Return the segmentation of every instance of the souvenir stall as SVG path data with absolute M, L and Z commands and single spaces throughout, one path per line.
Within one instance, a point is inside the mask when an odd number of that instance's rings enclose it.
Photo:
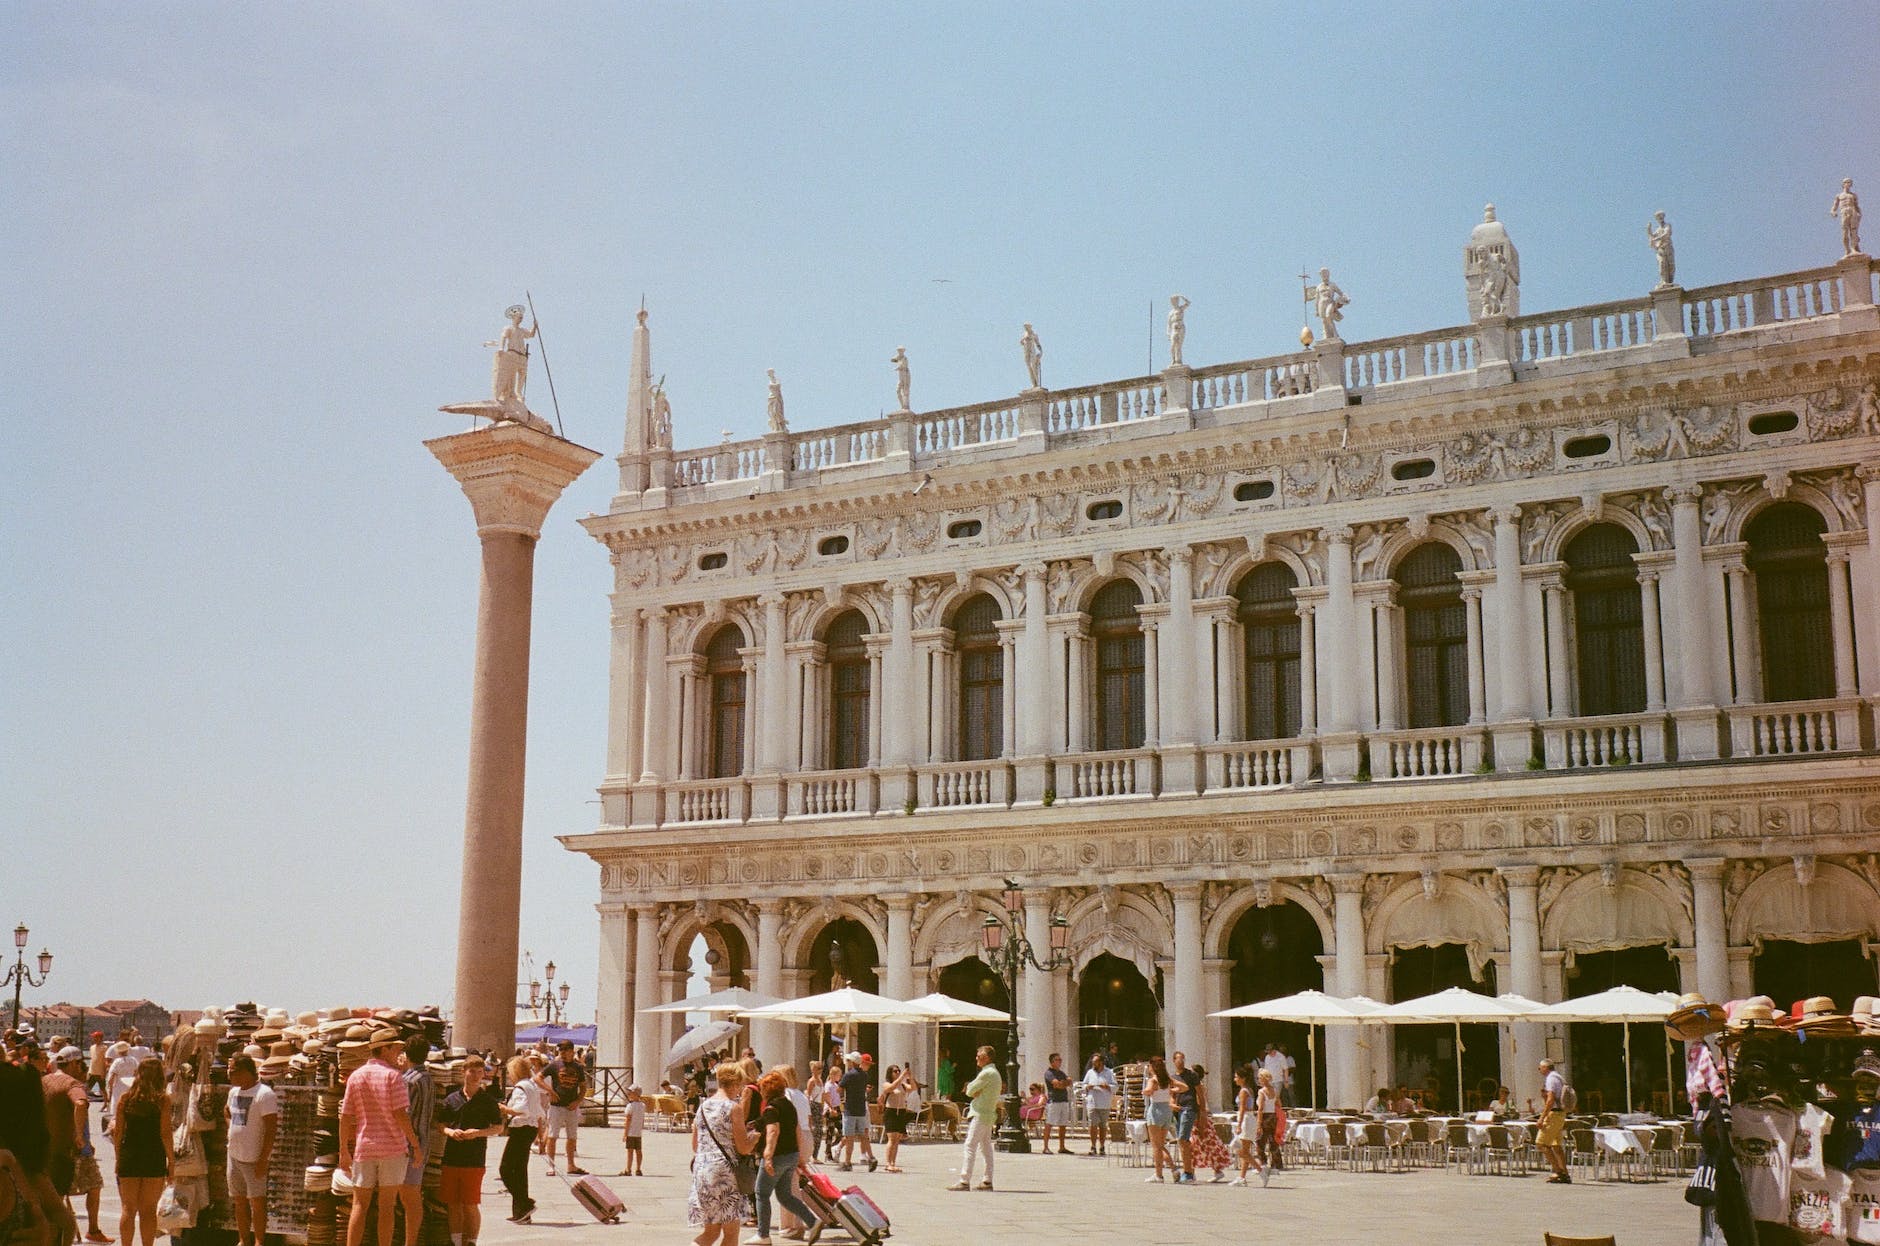
M 428 1064 L 439 1104 L 460 1082 L 461 1055 L 446 1047 L 446 1026 L 436 1011 L 339 1009 L 293 1015 L 244 1005 L 206 1011 L 201 1019 L 164 1040 L 164 1061 L 170 1088 L 176 1157 L 175 1177 L 159 1211 L 160 1226 L 187 1246 L 210 1246 L 235 1240 L 235 1223 L 226 1185 L 228 1060 L 242 1051 L 254 1058 L 260 1078 L 273 1089 L 281 1111 L 268 1173 L 268 1233 L 309 1246 L 334 1246 L 343 1241 L 350 1208 L 350 1184 L 338 1168 L 340 1106 L 346 1077 L 366 1061 L 368 1047 L 382 1033 L 426 1038 L 434 1052 Z M 437 1193 L 442 1151 L 441 1127 L 434 1122 L 427 1148 L 423 1241 L 429 1246 L 447 1246 L 450 1237 Z
M 1828 997 L 1807 998 L 1783 1013 L 1767 995 L 1721 1005 L 1687 994 L 1664 1023 L 1670 1036 L 1687 1044 L 1687 1089 L 1697 1114 L 1698 1165 L 1684 1197 L 1699 1210 L 1701 1246 L 1776 1246 L 1787 1243 L 1880 1243 L 1880 1024 L 1874 997 L 1863 997 L 1844 1015 Z

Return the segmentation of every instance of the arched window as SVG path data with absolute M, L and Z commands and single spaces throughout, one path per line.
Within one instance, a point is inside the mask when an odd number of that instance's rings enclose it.
M 1568 569 L 1563 580 L 1573 599 L 1579 714 L 1589 716 L 1643 712 L 1646 702 L 1641 595 L 1633 556 L 1638 550 L 1633 536 L 1617 524 L 1601 523 L 1586 528 L 1567 543 L 1562 557 Z
M 961 604 L 954 614 L 953 626 L 958 676 L 958 759 L 963 760 L 986 760 L 1003 755 L 1004 654 L 996 626 L 1001 616 L 997 602 L 987 594 L 977 594 Z
M 727 625 L 716 631 L 705 652 L 709 713 L 706 778 L 735 777 L 743 772 L 747 692 L 743 661 L 739 651 L 745 644 L 745 637 L 736 625 Z
M 1095 710 L 1091 746 L 1097 750 L 1142 748 L 1145 740 L 1145 671 L 1144 640 L 1138 609 L 1142 595 L 1132 581 L 1118 579 L 1098 591 L 1090 605 L 1091 627 L 1095 648 Z
M 1833 639 L 1830 620 L 1828 567 L 1822 535 L 1826 524 L 1817 510 L 1800 503 L 1779 503 L 1761 512 L 1746 526 L 1747 564 L 1753 574 L 1760 635 L 1764 701 L 1774 702 L 1828 698 L 1834 696 Z
M 1444 542 L 1428 542 L 1416 548 L 1398 564 L 1399 604 L 1403 612 L 1409 719 L 1411 729 L 1460 725 L 1467 721 L 1469 710 L 1466 612 L 1458 576 L 1461 566 L 1458 554 Z
M 1254 740 L 1285 739 L 1300 734 L 1300 694 L 1300 621 L 1293 592 L 1298 579 L 1284 563 L 1268 562 L 1250 571 L 1237 584 L 1238 614 L 1244 637 L 1246 719 L 1245 738 Z
M 853 769 L 869 765 L 870 663 L 863 637 L 867 630 L 866 618 L 858 611 L 850 610 L 837 617 L 824 633 L 829 683 L 828 766 L 833 769 Z

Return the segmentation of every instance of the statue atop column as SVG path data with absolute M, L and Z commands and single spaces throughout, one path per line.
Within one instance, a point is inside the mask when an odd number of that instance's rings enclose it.
M 668 398 L 664 389 L 662 376 L 660 382 L 654 385 L 651 390 L 653 444 L 655 449 L 672 450 L 672 414 Z
M 1859 232 L 1861 217 L 1859 198 L 1853 190 L 1851 178 L 1843 178 L 1841 188 L 1832 202 L 1830 215 L 1838 219 L 1841 226 L 1841 238 L 1845 257 L 1862 253 Z
M 1024 323 L 1020 344 L 1032 389 L 1042 388 L 1041 376 L 1042 358 L 1042 345 L 1031 323 Z
M 777 434 L 788 433 L 788 428 L 785 416 L 781 384 L 778 380 L 774 369 L 767 369 L 768 382 L 767 409 L 768 428 L 770 433 Z
M 527 408 L 525 396 L 529 355 L 528 341 L 536 337 L 539 326 L 534 324 L 525 329 L 522 324 L 526 309 L 521 305 L 511 305 L 505 312 L 507 322 L 497 338 L 483 343 L 485 347 L 494 348 L 492 379 L 492 395 L 490 399 L 440 406 L 441 411 L 489 419 L 495 423 L 517 423 L 545 432 L 552 432 L 552 426 Z
M 1646 226 L 1649 245 L 1656 255 L 1659 275 L 1658 289 L 1675 285 L 1675 255 L 1671 227 L 1663 211 L 1658 211 Z
M 1167 329 L 1169 341 L 1171 366 L 1183 366 L 1183 346 L 1185 339 L 1185 312 L 1191 305 L 1191 301 L 1179 294 L 1170 295 L 1170 309 L 1167 316 Z
M 896 372 L 896 392 L 899 412 L 911 412 L 911 374 L 909 361 L 906 354 L 905 346 L 899 346 L 890 361 Z
M 1510 274 L 1500 255 L 1490 251 L 1482 260 L 1478 302 L 1479 314 L 1483 317 L 1496 317 L 1506 315 L 1506 307 L 1510 286 Z
M 1479 320 L 1488 315 L 1518 316 L 1520 312 L 1519 295 L 1520 271 L 1518 252 L 1505 227 L 1497 218 L 1495 206 L 1491 203 L 1484 206 L 1483 222 L 1474 226 L 1464 250 L 1466 294 L 1471 320 Z M 1484 290 L 1491 285 L 1501 294 L 1500 309 L 1488 312 L 1483 306 Z M 1499 270 L 1490 281 L 1491 266 Z
M 1320 280 L 1318 284 L 1306 287 L 1305 299 L 1313 305 L 1315 313 L 1321 321 L 1321 337 L 1327 341 L 1339 339 L 1337 325 L 1342 319 L 1342 309 L 1350 303 L 1348 296 L 1330 279 L 1329 268 L 1322 267 L 1319 271 Z

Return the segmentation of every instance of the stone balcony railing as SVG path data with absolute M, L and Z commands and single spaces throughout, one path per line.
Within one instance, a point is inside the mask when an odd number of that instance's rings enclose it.
M 1631 299 L 1354 343 L 1333 340 L 1287 354 L 1060 390 L 1034 390 L 1008 399 L 924 413 L 909 413 L 804 432 L 789 432 L 652 456 L 651 482 L 670 505 L 681 498 L 709 499 L 713 486 L 735 489 L 806 487 L 855 475 L 914 470 L 965 454 L 1023 454 L 1141 431 L 1192 428 L 1203 422 L 1255 421 L 1288 412 L 1341 409 L 1352 401 L 1409 398 L 1625 364 L 1629 351 L 1649 360 L 1730 348 L 1758 330 L 1794 330 L 1876 302 L 1874 263 L 1859 255 L 1830 267 L 1687 290 L 1673 286 Z
M 1045 758 L 964 761 L 633 785 L 632 827 L 680 826 L 981 810 L 997 811 L 1049 801 L 1086 804 L 1254 794 L 1321 784 L 1320 740 L 1309 737 L 1068 754 Z M 1492 773 L 1506 776 L 1537 770 L 1559 774 L 1676 763 L 1675 722 L 1663 712 L 1546 720 L 1509 733 L 1504 723 L 1366 733 L 1362 739 L 1369 766 L 1357 776 L 1382 786 L 1423 781 L 1468 782 Z M 1729 723 L 1730 761 L 1777 764 L 1873 751 L 1875 706 L 1856 698 L 1727 707 L 1717 712 Z M 625 809 L 626 784 L 602 787 L 612 809 Z

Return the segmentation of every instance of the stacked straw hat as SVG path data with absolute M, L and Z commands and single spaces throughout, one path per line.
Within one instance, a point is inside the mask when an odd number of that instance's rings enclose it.
M 1776 1011 L 1773 999 L 1766 995 L 1757 995 L 1737 1002 L 1729 1011 L 1728 1031 L 1734 1037 L 1745 1037 L 1758 1031 L 1773 1032 L 1781 1028 L 1779 1019 L 1783 1016 Z
M 1798 1002 L 1792 1028 L 1807 1038 L 1850 1038 L 1860 1036 L 1851 1016 L 1839 1013 L 1831 997 L 1817 996 Z
M 1864 1037 L 1880 1037 L 1880 998 L 1872 996 L 1861 996 L 1855 1000 L 1850 1018 L 1852 1024 L 1857 1034 Z
M 1688 1042 L 1697 1041 L 1722 1031 L 1726 1026 L 1725 1010 L 1720 1006 L 1712 1003 L 1699 993 L 1688 993 L 1681 996 L 1674 1011 L 1666 1017 L 1665 1026 L 1668 1034 L 1675 1039 Z

